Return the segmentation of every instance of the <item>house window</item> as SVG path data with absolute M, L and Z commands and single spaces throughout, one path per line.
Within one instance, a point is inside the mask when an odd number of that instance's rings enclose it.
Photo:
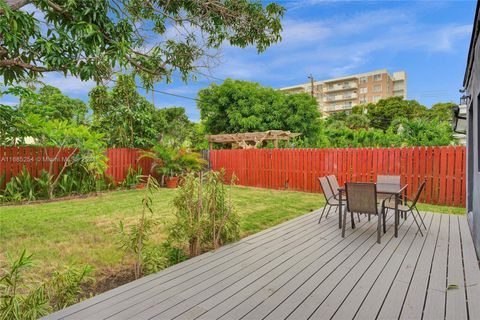
M 381 84 L 376 84 L 378 85 L 374 85 L 373 88 L 373 92 L 380 92 L 382 91 L 382 87 Z
M 365 94 L 368 93 L 368 88 L 366 87 L 362 88 L 360 88 L 360 92 L 361 94 Z
M 372 100 L 374 101 L 372 102 L 376 102 L 375 103 L 379 101 L 381 98 L 380 96 L 373 96 Z
M 367 77 L 361 77 L 359 80 L 360 83 L 367 83 L 368 79 Z
M 375 74 L 374 77 L 374 81 L 381 81 L 382 79 L 382 74 Z

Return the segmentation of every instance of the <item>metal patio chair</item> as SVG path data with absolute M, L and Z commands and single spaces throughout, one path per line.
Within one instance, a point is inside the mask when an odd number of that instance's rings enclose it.
M 401 183 L 401 178 L 400 176 L 390 175 L 377 175 L 377 184 L 391 184 L 400 185 Z M 391 196 L 387 195 L 378 194 L 378 201 L 380 201 L 380 202 L 390 197 Z M 403 214 L 402 212 L 402 216 L 403 218 Z
M 420 196 L 424 189 L 427 181 L 423 181 L 418 190 L 414 198 L 415 199 L 410 199 L 406 198 L 405 204 L 399 204 L 398 207 L 399 212 L 406 218 L 408 213 L 411 212 L 415 222 L 422 236 L 423 235 L 420 224 L 418 222 L 414 210 L 415 210 L 425 230 L 427 229 L 423 219 L 416 205 L 418 201 Z M 385 201 L 384 205 L 386 210 L 395 210 L 395 200 L 390 198 Z
M 329 175 L 326 177 L 330 185 L 334 195 L 337 200 L 339 199 L 339 193 L 338 188 L 339 190 L 339 184 L 337 179 L 335 175 Z
M 401 177 L 399 176 L 381 175 L 378 175 L 377 178 L 377 184 L 393 184 L 400 185 L 401 183 Z
M 326 203 L 322 211 L 322 213 L 318 222 L 319 224 L 324 214 L 327 207 L 328 207 L 328 212 L 327 210 L 326 218 L 328 218 L 328 215 L 332 207 L 336 207 L 338 209 L 339 205 L 339 201 L 335 196 L 330 185 L 328 180 L 327 177 L 318 177 L 325 199 Z
M 378 219 L 377 230 L 377 243 L 381 243 L 382 220 L 385 227 L 385 211 L 382 205 L 380 209 L 377 204 L 377 195 L 376 184 L 372 183 L 346 183 L 345 187 L 346 195 L 346 209 L 343 213 L 342 238 L 345 234 L 347 211 L 351 213 L 352 227 L 353 229 L 355 226 L 353 220 L 353 213 L 361 213 L 371 215 L 377 215 Z

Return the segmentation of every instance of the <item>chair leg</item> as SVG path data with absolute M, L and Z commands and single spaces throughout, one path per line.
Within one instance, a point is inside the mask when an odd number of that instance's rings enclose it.
M 423 238 L 423 234 L 421 230 L 421 227 L 416 218 L 414 213 L 412 211 L 412 215 L 416 224 L 421 235 Z M 406 212 L 405 213 L 406 215 Z
M 354 214 L 355 213 L 351 212 L 351 226 L 353 230 L 355 227 Z
M 380 214 L 378 214 L 378 218 L 377 231 L 377 243 L 380 244 L 381 242 L 381 220 L 382 218 Z
M 347 214 L 347 210 L 344 210 L 343 213 L 342 228 L 342 235 L 343 239 L 345 237 L 346 221 Z
M 328 205 L 329 204 L 325 205 L 323 209 L 320 217 L 318 221 L 318 225 L 320 223 L 323 216 L 326 208 Z
M 414 207 L 421 221 L 423 226 L 424 226 L 425 230 L 427 230 L 426 226 L 422 217 L 419 211 L 416 206 Z M 414 215 L 413 211 L 412 214 L 413 215 Z
M 360 216 L 358 212 L 357 214 L 357 218 L 359 223 L 360 223 Z
M 385 235 L 386 231 L 386 214 L 385 209 L 382 210 L 383 222 L 383 232 Z
M 372 220 L 371 219 L 371 215 L 369 213 L 368 215 L 368 221 Z
M 329 214 L 332 207 L 330 204 L 328 211 L 327 209 L 326 218 L 327 219 Z

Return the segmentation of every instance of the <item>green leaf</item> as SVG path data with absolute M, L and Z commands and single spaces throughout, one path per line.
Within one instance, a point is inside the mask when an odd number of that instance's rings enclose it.
M 446 290 L 459 289 L 459 286 L 456 284 L 450 284 L 448 285 Z

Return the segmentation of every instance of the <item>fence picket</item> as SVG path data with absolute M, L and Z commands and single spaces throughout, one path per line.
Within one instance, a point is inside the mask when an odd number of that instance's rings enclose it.
M 464 147 L 417 147 L 415 148 L 373 148 L 351 149 L 294 149 L 252 150 L 217 150 L 211 151 L 211 163 L 214 170 L 223 167 L 228 171 L 244 172 L 239 184 L 277 189 L 287 189 L 309 192 L 321 192 L 317 177 L 332 174 L 336 175 L 341 185 L 347 181 L 375 181 L 378 174 L 400 175 L 402 182 L 408 184 L 408 195 L 413 197 L 423 179 L 427 181 L 426 189 L 421 198 L 422 202 L 438 204 L 465 206 L 465 166 Z M 229 162 L 217 161 L 228 154 L 232 155 Z
M 378 174 L 400 175 L 402 183 L 409 184 L 408 195 L 413 196 L 422 181 L 427 180 L 426 189 L 421 198 L 422 202 L 448 205 L 465 206 L 466 196 L 465 176 L 466 172 L 465 147 L 455 146 L 443 147 L 333 149 L 287 149 L 211 150 L 209 154 L 210 165 L 213 170 L 225 169 L 228 182 L 235 173 L 239 185 L 278 189 L 287 189 L 311 192 L 322 192 L 317 177 L 332 174 L 337 176 L 340 184 L 350 181 L 375 181 Z M 5 173 L 7 182 L 14 176 L 19 174 L 24 166 L 32 176 L 38 177 L 43 169 L 48 171 L 51 163 L 55 176 L 60 171 L 65 159 L 72 153 L 72 149 L 61 150 L 57 148 L 29 146 L 25 147 L 0 147 L 0 172 Z M 109 159 L 106 174 L 111 176 L 117 183 L 125 180 L 129 166 L 136 170 L 139 165 L 142 169 L 143 174 L 149 174 L 153 160 L 145 158 L 139 159 L 142 149 L 112 148 L 105 151 Z

